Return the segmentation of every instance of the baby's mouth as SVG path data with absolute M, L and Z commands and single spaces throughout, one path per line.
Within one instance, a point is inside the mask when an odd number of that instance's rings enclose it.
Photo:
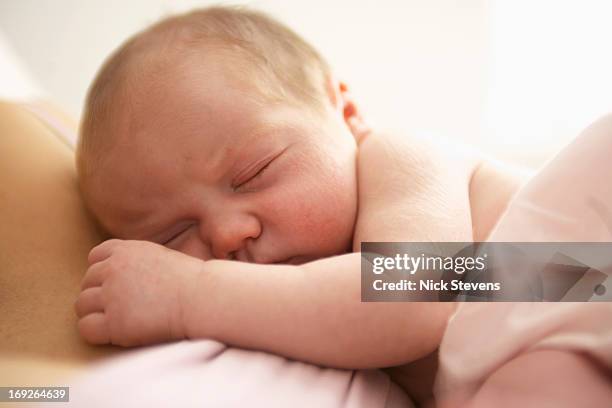
M 291 258 L 287 258 L 287 259 L 275 262 L 272 263 L 274 264 L 292 264 L 291 261 L 295 258 L 293 257 L 289 257 Z
M 305 258 L 307 257 L 299 256 L 293 256 L 281 261 L 275 262 L 273 263 L 276 264 L 283 264 L 296 265 L 300 265 L 305 263 L 309 260 Z

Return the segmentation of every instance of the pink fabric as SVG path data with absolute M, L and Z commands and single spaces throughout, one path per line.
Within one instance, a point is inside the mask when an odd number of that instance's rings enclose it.
M 138 350 L 103 363 L 87 375 L 70 384 L 70 407 L 204 407 L 208 408 L 221 407 L 312 407 L 389 408 L 414 407 L 407 396 L 389 380 L 388 376 L 377 370 L 364 370 L 354 371 L 323 368 L 290 360 L 262 352 L 248 351 L 229 347 L 211 340 L 198 340 L 166 344 Z
M 462 303 L 449 322 L 440 350 L 440 366 L 435 388 L 437 399 L 451 398 L 457 402 L 471 397 L 488 376 L 504 364 L 518 355 L 535 349 L 562 349 L 586 353 L 612 369 L 612 302 L 595 303 Z M 542 169 L 517 195 L 489 239 L 494 242 L 579 242 L 612 242 L 612 116 L 608 116 L 592 125 Z M 609 276 L 606 282 L 608 298 L 612 289 Z M 610 265 L 597 265 L 602 268 Z

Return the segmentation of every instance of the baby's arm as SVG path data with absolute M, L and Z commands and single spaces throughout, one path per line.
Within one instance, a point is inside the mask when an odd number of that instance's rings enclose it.
M 83 289 L 76 303 L 80 333 L 89 342 L 97 344 L 110 343 L 125 346 L 143 345 L 186 338 L 211 338 L 234 346 L 267 351 L 304 361 L 333 367 L 352 368 L 378 367 L 397 364 L 418 357 L 422 352 L 420 344 L 429 344 L 436 327 L 437 313 L 423 305 L 413 304 L 408 312 L 404 303 L 360 303 L 360 254 L 350 254 L 324 259 L 301 265 L 266 265 L 220 260 L 203 261 L 149 242 L 109 240 L 94 248 L 89 255 L 90 266 L 83 281 Z
M 247 264 L 224 261 L 209 261 L 204 264 L 205 272 L 201 274 L 189 295 L 185 310 L 187 335 L 192 338 L 213 338 L 232 345 L 272 352 L 296 359 L 326 366 L 346 368 L 367 368 L 389 366 L 412 360 L 427 352 L 420 347 L 440 335 L 438 321 L 451 308 L 448 304 L 432 310 L 427 304 L 377 303 L 361 303 L 360 298 L 360 254 L 348 254 L 316 261 L 300 266 Z M 411 326 L 420 330 L 410 330 Z

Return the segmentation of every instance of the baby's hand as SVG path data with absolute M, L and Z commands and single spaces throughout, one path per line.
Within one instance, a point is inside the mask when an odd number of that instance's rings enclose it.
M 88 256 L 89 267 L 82 282 L 82 290 L 75 304 L 76 312 L 79 318 L 78 327 L 80 334 L 89 342 L 95 344 L 104 344 L 109 343 L 122 346 L 135 346 L 185 338 L 182 303 L 184 294 L 202 270 L 203 265 L 202 261 L 153 243 L 142 241 L 126 241 L 114 239 L 106 241 L 92 249 Z

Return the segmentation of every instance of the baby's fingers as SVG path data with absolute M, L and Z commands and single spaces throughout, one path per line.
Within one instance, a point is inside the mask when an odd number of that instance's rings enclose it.
M 117 245 L 121 244 L 122 241 L 118 239 L 111 239 L 101 243 L 93 248 L 89 253 L 88 257 L 88 261 L 90 265 L 104 260 L 111 256 L 113 250 Z
M 107 271 L 106 273 L 107 266 L 105 262 L 99 262 L 89 267 L 81 283 L 81 289 L 85 290 L 89 288 L 101 286 L 104 281 L 106 277 Z
M 88 342 L 92 344 L 106 344 L 110 343 L 110 338 L 107 319 L 105 314 L 100 312 L 90 314 L 82 318 L 78 322 L 78 330 L 81 336 Z
M 98 286 L 88 288 L 82 291 L 78 297 L 75 303 L 75 310 L 78 317 L 81 318 L 89 314 L 100 312 L 104 312 L 104 303 L 102 297 L 102 288 Z

